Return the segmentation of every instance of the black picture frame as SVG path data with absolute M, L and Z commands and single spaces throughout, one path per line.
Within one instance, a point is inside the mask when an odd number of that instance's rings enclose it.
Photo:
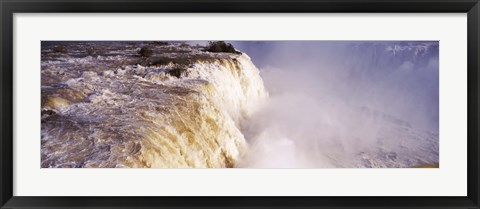
M 80 0 L 0 0 L 1 14 L 1 84 L 0 99 L 1 103 L 0 156 L 0 202 L 1 208 L 313 208 L 464 208 L 468 209 L 479 208 L 479 135 L 478 122 L 479 110 L 478 106 L 479 96 L 479 21 L 480 5 L 478 0 L 323 0 L 209 0 Z M 13 196 L 13 120 L 13 111 L 15 107 L 13 99 L 13 14 L 18 13 L 200 13 L 202 12 L 225 13 L 335 13 L 467 13 L 468 23 L 468 146 L 468 195 L 464 197 L 417 197 L 413 196 L 405 197 L 303 197 L 31 197 Z

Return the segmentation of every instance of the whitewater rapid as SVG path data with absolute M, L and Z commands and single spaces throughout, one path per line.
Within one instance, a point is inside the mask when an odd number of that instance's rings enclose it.
M 164 65 L 148 66 L 125 64 L 112 69 L 112 65 L 132 59 L 131 55 L 72 57 L 62 57 L 42 60 L 42 108 L 42 167 L 137 167 L 160 168 L 213 168 L 234 167 L 239 159 L 246 150 L 246 141 L 240 129 L 240 122 L 251 114 L 258 105 L 267 95 L 258 70 L 245 54 L 210 53 L 201 51 L 192 47 L 175 45 L 157 47 L 159 51 L 164 51 L 181 49 L 188 52 L 180 54 L 175 53 L 169 54 L 173 61 Z M 177 66 L 174 61 L 190 56 L 204 56 L 188 64 L 178 77 L 168 73 Z

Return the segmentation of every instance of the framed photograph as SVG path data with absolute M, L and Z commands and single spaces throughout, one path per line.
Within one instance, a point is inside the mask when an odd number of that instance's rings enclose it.
M 1 47 L 1 113 L 0 198 L 1 208 L 304 208 L 479 208 L 478 116 L 479 0 L 358 1 L 354 0 L 326 1 L 261 0 L 257 1 L 184 0 L 180 1 L 154 0 L 141 1 L 123 0 L 61 1 L 54 0 L 17 1 L 2 0 L 0 4 L 2 20 Z

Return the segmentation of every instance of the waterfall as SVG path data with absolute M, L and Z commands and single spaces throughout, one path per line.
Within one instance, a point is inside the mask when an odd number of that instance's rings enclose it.
M 131 167 L 136 168 L 321 168 L 400 167 L 439 166 L 438 99 L 438 42 L 306 42 L 274 41 L 262 44 L 263 49 L 259 49 L 259 43 L 246 41 L 243 45 L 258 66 L 263 66 L 260 71 L 246 53 L 236 51 L 212 52 L 201 46 L 192 46 L 184 43 L 148 42 L 66 42 L 63 46 L 56 42 L 42 46 L 41 167 L 46 168 L 90 167 L 95 168 Z M 138 53 L 148 46 L 147 54 Z
M 42 84 L 42 167 L 120 167 L 185 168 L 214 168 L 235 167 L 238 161 L 246 151 L 246 140 L 240 129 L 242 121 L 249 117 L 267 96 L 259 71 L 246 54 L 206 54 L 211 58 L 193 62 L 175 76 L 168 71 L 175 67 L 170 64 L 158 66 L 127 65 L 116 68 L 100 68 L 103 62 L 126 60 L 123 56 L 111 57 L 61 58 L 55 61 L 42 61 L 42 75 L 46 81 L 57 79 L 63 80 L 61 84 L 53 85 L 48 83 Z M 81 65 L 83 71 L 75 73 L 74 68 Z

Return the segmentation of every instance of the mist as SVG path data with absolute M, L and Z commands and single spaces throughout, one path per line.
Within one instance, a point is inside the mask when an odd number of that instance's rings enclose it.
M 269 93 L 269 99 L 263 106 L 259 107 L 255 114 L 242 124 L 242 131 L 249 145 L 249 150 L 238 167 L 275 168 L 345 167 L 413 167 L 425 164 L 438 163 L 439 83 L 439 42 L 391 41 L 382 42 L 372 41 L 358 41 L 354 42 L 340 41 L 232 41 L 235 47 L 249 55 L 260 71 L 265 86 Z

